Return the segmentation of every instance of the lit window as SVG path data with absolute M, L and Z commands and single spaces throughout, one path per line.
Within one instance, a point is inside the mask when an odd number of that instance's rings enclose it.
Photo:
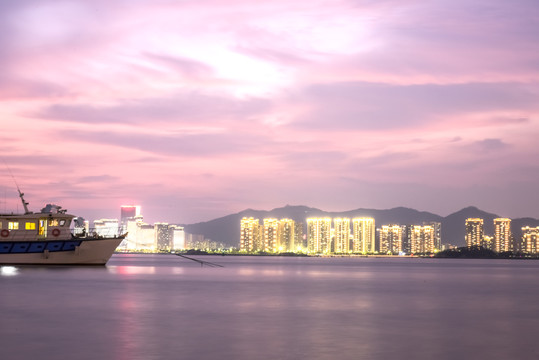
M 18 230 L 19 228 L 19 223 L 17 222 L 9 222 L 8 227 L 9 230 Z
M 36 228 L 36 224 L 32 222 L 27 222 L 25 225 L 25 229 L 28 230 L 35 230 Z
M 58 219 L 50 219 L 49 222 L 49 226 L 58 226 Z

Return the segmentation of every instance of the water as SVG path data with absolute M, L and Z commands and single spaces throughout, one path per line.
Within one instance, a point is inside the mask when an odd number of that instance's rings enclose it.
M 196 263 L 171 255 L 114 255 L 107 267 L 1 267 L 0 272 L 0 359 L 100 359 L 104 360 L 219 359 L 533 359 L 539 358 L 537 335 L 539 331 L 539 261 L 424 259 L 241 257 L 198 257 L 226 266 L 222 268 L 201 267 Z

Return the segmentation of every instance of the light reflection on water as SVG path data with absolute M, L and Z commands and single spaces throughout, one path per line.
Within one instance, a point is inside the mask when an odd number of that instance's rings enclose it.
M 0 276 L 12 276 L 17 275 L 18 271 L 18 270 L 16 267 L 12 266 L 1 266 L 0 269 Z
M 222 268 L 203 267 L 188 260 L 166 255 L 115 255 L 106 267 L 14 267 L 15 276 L 0 276 L 0 359 L 58 359 L 62 358 L 127 360 L 136 359 L 495 359 L 535 359 L 539 356 L 534 343 L 538 331 L 539 261 L 411 259 L 226 257 L 207 257 L 209 261 L 226 266 Z

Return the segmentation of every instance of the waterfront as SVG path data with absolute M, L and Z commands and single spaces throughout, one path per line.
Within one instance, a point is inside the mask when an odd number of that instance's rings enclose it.
M 536 359 L 539 355 L 535 338 L 538 331 L 539 265 L 538 261 L 393 258 L 332 258 L 224 256 L 197 257 L 225 266 L 221 268 L 200 267 L 197 263 L 171 255 L 114 255 L 107 267 L 2 267 L 0 279 L 0 308 L 3 313 L 0 328 L 0 358 L 5 359 L 58 359 L 62 358 L 127 360 L 136 359 L 494 359 Z

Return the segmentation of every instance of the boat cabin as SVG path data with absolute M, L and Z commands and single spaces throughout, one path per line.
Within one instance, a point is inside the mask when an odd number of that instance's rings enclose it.
M 70 228 L 71 222 L 74 217 L 73 215 L 62 213 L 30 213 L 28 214 L 0 214 L 0 241 L 24 241 L 57 240 L 64 240 L 72 238 Z

